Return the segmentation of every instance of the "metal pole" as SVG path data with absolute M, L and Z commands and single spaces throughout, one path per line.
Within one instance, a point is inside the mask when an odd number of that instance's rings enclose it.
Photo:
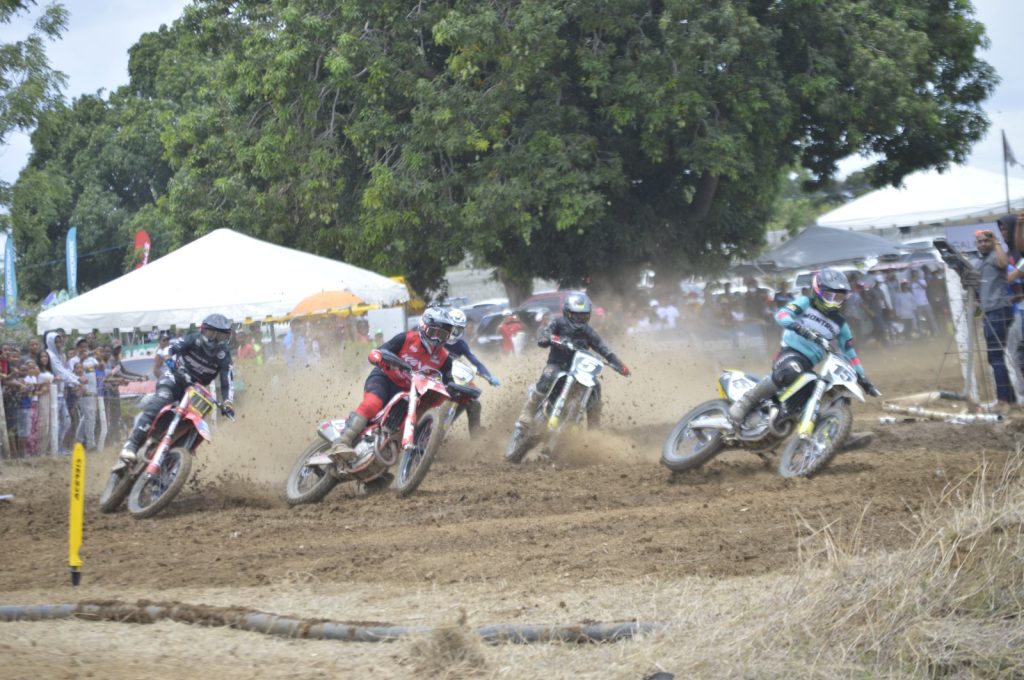
M 6 415 L 3 403 L 3 386 L 0 382 L 0 454 L 4 458 L 13 458 L 9 443 L 8 432 L 6 424 Z

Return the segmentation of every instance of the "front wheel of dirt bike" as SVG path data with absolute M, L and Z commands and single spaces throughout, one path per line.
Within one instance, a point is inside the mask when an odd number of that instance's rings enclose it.
M 423 480 L 440 446 L 444 433 L 440 420 L 436 411 L 430 411 L 422 416 L 415 426 L 412 447 L 403 450 L 399 457 L 394 484 L 399 497 L 405 497 L 414 492 Z
M 100 497 L 100 511 L 104 513 L 111 513 L 117 510 L 132 489 L 135 478 L 132 474 L 135 465 L 129 464 L 110 472 L 108 479 Z
M 286 482 L 286 498 L 290 506 L 319 502 L 335 487 L 339 480 L 322 467 L 306 465 L 309 459 L 330 449 L 331 444 L 319 436 L 316 441 L 310 444 L 300 455 L 293 467 Z
M 837 454 L 843 432 L 849 433 L 852 423 L 852 413 L 849 407 L 836 406 L 821 410 L 810 437 L 805 438 L 796 435 L 788 442 L 781 456 L 778 470 L 780 475 L 786 478 L 801 477 L 811 477 L 825 468 Z
M 186 482 L 190 472 L 192 461 L 192 452 L 182 447 L 174 447 L 164 453 L 160 468 L 156 474 L 150 475 L 144 472 L 139 475 L 132 488 L 128 500 L 128 511 L 137 519 L 149 518 L 160 512 L 174 499 Z
M 724 448 L 723 432 L 710 428 L 693 430 L 689 423 L 700 417 L 711 416 L 719 414 L 728 419 L 728 402 L 721 400 L 712 400 L 703 403 L 689 411 L 676 425 L 670 433 L 663 445 L 660 463 L 674 472 L 683 472 L 697 468 L 710 460 Z
M 543 452 L 550 457 L 553 458 L 557 455 L 563 442 L 564 436 L 567 429 L 580 428 L 586 415 L 585 411 L 579 408 L 579 404 L 571 401 L 565 405 L 561 421 L 555 428 L 548 431 L 547 437 L 543 447 Z
M 835 409 L 840 410 L 844 413 L 844 417 L 841 426 L 834 439 L 835 443 L 835 452 L 837 453 L 842 450 L 851 433 L 853 424 L 852 403 L 848 396 L 837 399 L 827 406 L 827 409 Z

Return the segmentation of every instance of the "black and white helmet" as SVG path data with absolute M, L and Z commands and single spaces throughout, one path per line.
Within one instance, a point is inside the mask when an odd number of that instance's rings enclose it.
M 203 321 L 200 328 L 201 342 L 208 350 L 213 351 L 225 350 L 231 337 L 231 323 L 224 315 L 215 313 L 207 316 Z
M 586 294 L 581 292 L 573 292 L 566 297 L 563 303 L 563 315 L 570 325 L 573 330 L 580 330 L 589 322 L 593 308 L 592 302 Z
M 453 328 L 451 335 L 447 342 L 450 345 L 455 343 L 463 337 L 467 322 L 467 318 L 465 313 L 462 309 L 456 308 L 452 308 L 448 310 L 448 316 Z
M 446 344 L 452 333 L 454 327 L 447 312 L 439 307 L 429 307 L 422 314 L 418 330 L 421 341 L 431 355 L 435 354 L 439 348 Z

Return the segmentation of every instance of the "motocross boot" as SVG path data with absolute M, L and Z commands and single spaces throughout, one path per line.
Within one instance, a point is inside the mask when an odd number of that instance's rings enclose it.
M 535 414 L 540 403 L 542 396 L 535 388 L 531 388 L 528 395 L 528 398 L 515 424 L 515 428 L 522 432 L 529 432 L 532 426 Z
M 367 419 L 356 412 L 352 412 L 346 420 L 346 425 L 338 441 L 334 445 L 328 455 L 335 464 L 352 462 L 355 458 L 355 452 L 353 447 L 357 436 L 363 431 L 367 423 Z
M 778 388 L 770 375 L 764 378 L 753 388 L 747 392 L 737 401 L 728 408 L 728 416 L 734 427 L 738 429 L 742 424 L 753 407 L 777 392 Z
M 476 399 L 469 401 L 466 405 L 466 412 L 470 436 L 473 440 L 481 434 L 481 419 L 482 405 Z
M 119 455 L 119 460 L 129 464 L 134 463 L 137 459 L 137 445 L 130 441 L 126 442 Z

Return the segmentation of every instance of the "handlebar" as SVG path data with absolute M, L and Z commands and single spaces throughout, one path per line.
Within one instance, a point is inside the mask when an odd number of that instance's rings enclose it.
M 378 349 L 381 361 L 397 369 L 410 374 L 417 373 L 439 380 L 443 377 L 441 371 L 430 367 L 415 368 L 395 354 L 388 350 Z
M 580 351 L 584 352 L 600 362 L 604 365 L 610 367 L 621 375 L 629 375 L 619 368 L 608 361 L 603 357 L 586 349 L 578 347 L 569 340 L 564 339 L 559 336 L 551 336 L 550 340 L 552 344 L 557 345 L 573 352 Z

